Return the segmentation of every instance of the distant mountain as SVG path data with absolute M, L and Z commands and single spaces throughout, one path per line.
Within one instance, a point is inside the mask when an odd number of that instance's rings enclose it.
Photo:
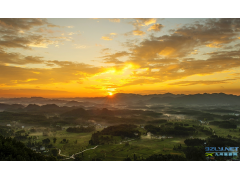
M 24 111 L 30 112 L 41 113 L 61 113 L 69 111 L 75 109 L 80 107 L 74 107 L 76 106 L 71 107 L 67 107 L 67 106 L 60 107 L 55 104 L 48 104 L 40 106 L 35 104 L 29 104 L 25 109 L 24 107 Z
M 25 110 L 30 111 L 35 111 L 40 110 L 40 106 L 35 104 L 29 104 L 25 109 Z
M 206 94 L 208 93 L 200 94 L 187 95 L 181 94 L 174 94 L 170 93 L 160 94 L 152 94 L 148 95 L 132 94 L 118 93 L 111 96 L 101 97 L 83 98 L 49 99 L 40 97 L 24 98 L 0 98 L 0 102 L 3 104 L 20 104 L 19 103 L 24 105 L 35 104 L 39 105 L 54 104 L 56 105 L 55 107 L 51 106 L 46 106 L 41 109 L 57 109 L 57 106 L 62 107 L 60 106 L 77 107 L 83 107 L 81 108 L 87 107 L 89 108 L 94 106 L 97 107 L 101 106 L 102 107 L 107 107 L 107 105 L 112 106 L 118 105 L 120 104 L 126 106 L 142 106 L 152 104 L 161 104 L 161 103 L 186 105 L 189 104 L 208 104 L 227 105 L 231 105 L 240 104 L 240 96 L 229 94 L 220 93 Z M 2 104 L 3 110 L 5 105 Z M 17 105 L 14 107 L 11 108 L 17 108 Z M 18 106 L 22 109 L 23 107 Z M 0 109 L 1 111 L 1 104 Z
M 0 103 L 0 110 L 7 110 L 5 111 L 10 110 L 8 111 L 12 110 L 16 110 L 24 108 L 24 106 L 20 104 L 10 104 L 12 105 Z
M 87 111 L 86 110 L 82 108 L 77 108 L 79 109 L 76 109 L 66 112 L 61 115 L 64 117 L 85 117 L 89 115 Z
M 227 104 L 231 105 L 240 104 L 240 96 L 231 95 L 223 94 L 225 93 L 206 94 L 207 93 L 203 94 L 187 95 L 186 95 L 179 97 L 152 98 L 145 102 L 152 104 L 150 103 L 159 103 L 157 104 L 164 103 L 183 104 L 187 105 L 190 104 L 203 104 L 201 105 L 213 104 L 217 105 L 218 104 Z
M 84 108 L 84 104 L 85 106 L 88 105 L 92 104 L 93 103 L 83 102 L 74 101 L 70 101 L 66 103 L 65 106 L 70 106 L 68 107 L 77 106 L 83 108 Z

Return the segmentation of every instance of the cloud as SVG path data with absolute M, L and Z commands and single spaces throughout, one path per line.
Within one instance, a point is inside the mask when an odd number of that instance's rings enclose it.
M 113 22 L 120 23 L 120 19 L 116 18 L 111 18 L 107 20 L 111 21 L 109 22 Z
M 123 86 L 142 84 L 151 84 L 184 78 L 194 75 L 207 75 L 240 67 L 240 55 L 239 50 L 233 50 L 229 48 L 219 51 L 202 54 L 205 56 L 195 56 L 200 53 L 197 49 L 205 46 L 216 45 L 219 47 L 226 45 L 238 39 L 240 31 L 240 19 L 209 19 L 202 21 L 187 25 L 171 31 L 169 35 L 157 36 L 152 35 L 138 43 L 130 43 L 126 42 L 124 47 L 128 48 L 124 64 L 130 64 L 134 65 L 135 69 L 129 78 L 125 80 Z M 110 62 L 116 64 L 116 67 L 120 63 L 118 57 L 105 56 L 106 63 Z M 216 83 L 220 81 L 202 82 L 199 83 Z M 222 81 L 220 83 L 226 83 L 230 80 Z M 192 84 L 197 82 L 187 82 Z
M 60 83 L 81 83 L 84 79 L 92 76 L 99 73 L 105 72 L 108 69 L 101 67 L 95 67 L 91 65 L 86 64 L 67 61 L 56 61 L 58 60 L 50 61 L 45 61 L 43 62 L 42 58 L 38 57 L 33 57 L 29 56 L 25 57 L 22 57 L 18 54 L 11 54 L 8 56 L 12 56 L 11 61 L 8 61 L 8 63 L 22 64 L 31 63 L 36 63 L 41 62 L 41 64 L 52 65 L 51 68 L 33 68 L 21 67 L 7 66 L 0 63 L 0 84 L 4 84 L 7 86 L 15 86 L 23 84 L 29 84 L 34 85 Z M 22 58 L 21 61 L 16 60 L 16 62 L 12 62 L 17 58 Z
M 127 79 L 123 80 L 126 82 L 118 87 L 123 87 L 135 85 L 139 85 L 150 84 L 158 83 L 162 82 L 162 80 L 156 79 L 138 78 L 137 79 L 131 78 L 133 79 Z
M 146 33 L 140 30 L 135 30 L 131 32 L 134 34 L 132 35 L 141 36 L 145 34 Z
M 32 64 L 39 64 L 43 62 L 42 57 L 41 57 L 35 56 L 37 57 L 29 56 L 24 56 L 19 53 L 8 53 L 5 51 L 0 49 L 0 64 L 15 64 L 19 65 Z
M 46 37 L 44 37 L 41 35 L 35 35 L 19 36 L 11 36 L 5 35 L 1 37 L 2 39 L 0 42 L 0 47 L 5 48 L 16 48 L 31 49 L 31 47 L 35 47 L 46 48 L 50 45 L 53 44 L 58 44 L 59 42 L 59 40 L 64 40 L 71 41 L 71 38 L 63 37 L 51 37 L 51 39 Z M 52 39 L 54 40 L 51 40 Z
M 40 29 L 36 30 L 36 32 L 45 33 L 55 33 L 57 31 L 50 30 L 52 29 L 42 28 L 38 28 Z
M 113 40 L 113 38 L 115 38 L 117 34 L 118 33 L 111 33 L 105 36 L 101 36 L 103 37 L 100 39 L 111 41 L 109 40 Z
M 1 39 L 0 44 L 0 48 L 18 48 L 31 49 L 31 47 L 38 47 L 47 48 L 49 44 L 54 44 L 58 42 L 54 40 L 52 40 L 48 37 L 42 35 L 44 33 L 51 33 L 57 32 L 50 29 L 45 28 L 44 26 L 48 26 L 47 27 L 51 26 L 58 27 L 50 23 L 45 19 L 37 19 L 23 18 L 25 19 L 17 18 L 2 18 L 4 19 L 0 19 L 0 37 Z M 35 31 L 33 32 L 29 32 L 30 30 Z M 40 32 L 41 34 L 40 36 L 39 34 Z M 39 27 L 42 26 L 44 27 Z
M 161 24 L 156 24 L 152 25 L 151 27 L 149 27 L 147 31 L 153 31 L 157 32 L 161 31 L 161 30 L 164 26 Z
M 206 81 L 202 80 L 198 81 L 184 81 L 176 82 L 168 84 L 169 85 L 176 85 L 183 86 L 198 85 L 209 85 L 218 84 L 229 83 L 234 80 L 237 80 L 235 79 L 227 79 L 223 80 L 214 80 L 216 81 L 210 80 Z
M 16 31 L 23 30 L 28 30 L 36 26 L 49 25 L 51 24 L 49 23 L 48 23 L 46 19 L 29 18 L 1 18 L 0 21 L 0 28 L 4 28 L 9 29 Z
M 194 46 L 196 46 L 198 42 L 197 42 L 190 38 L 177 35 L 178 34 L 170 36 L 168 35 L 157 37 L 152 36 L 151 39 L 145 39 L 137 45 L 130 47 L 131 57 L 128 58 L 130 62 L 138 64 L 142 66 L 148 65 L 152 60 L 154 60 L 156 64 L 158 60 L 167 59 L 174 59 L 187 56 L 190 52 L 194 51 Z
M 43 36 L 38 34 L 48 30 L 48 24 L 46 19 L 42 25 L 34 25 L 29 22 L 24 26 L 12 23 L 16 29 L 2 23 L 0 26 L 0 82 L 1 86 L 17 86 L 23 84 L 28 84 L 41 86 L 41 84 L 66 83 L 77 83 L 81 84 L 87 78 L 106 72 L 115 75 L 117 71 L 121 71 L 130 64 L 132 68 L 128 68 L 127 75 L 122 78 L 122 84 L 117 85 L 111 84 L 104 84 L 103 88 L 119 88 L 133 85 L 150 84 L 165 82 L 171 80 L 175 80 L 195 75 L 207 75 L 218 72 L 222 72 L 234 68 L 240 67 L 240 53 L 237 45 L 228 44 L 238 39 L 240 31 L 239 19 L 209 19 L 183 26 L 177 29 L 172 30 L 166 35 L 157 36 L 152 33 L 144 39 L 140 38 L 135 38 L 139 41 L 128 40 L 124 45 L 123 50 L 110 54 L 108 47 L 101 50 L 103 55 L 101 58 L 107 67 L 97 67 L 87 64 L 68 61 L 46 60 L 39 56 L 26 56 L 6 50 L 6 48 L 20 48 L 29 49 L 32 47 L 47 47 L 52 44 L 57 45 L 63 41 L 72 41 L 72 37 L 56 36 Z M 140 29 L 146 26 L 149 31 L 161 31 L 164 25 L 156 24 L 156 19 L 138 19 L 134 21 L 135 29 L 129 33 L 140 36 L 146 33 Z M 191 85 L 205 85 L 225 83 L 231 83 L 234 79 L 225 79 L 227 80 L 205 81 L 183 81 L 175 83 L 171 83 L 170 85 L 186 86 Z M 220 47 L 225 46 L 229 48 L 227 48 L 210 53 L 201 54 L 201 48 Z M 13 67 L 13 65 L 17 65 L 21 66 L 28 64 L 41 64 L 48 67 L 47 69 L 39 68 Z M 106 35 L 102 36 L 102 40 L 112 40 L 118 35 L 113 32 Z M 85 48 L 84 45 L 74 44 L 76 48 Z M 40 31 L 35 33 L 28 32 L 31 28 Z M 102 46 L 97 43 L 96 46 Z M 201 55 L 197 57 L 197 53 Z
M 100 47 L 104 46 L 100 44 L 95 44 L 95 46 Z
M 223 44 L 227 44 L 238 39 L 239 34 L 240 30 L 240 19 L 235 19 L 231 18 L 231 19 L 224 18 L 222 19 L 208 19 L 202 22 L 195 22 L 197 23 L 187 25 L 180 28 L 176 31 L 174 32 L 176 33 L 186 37 L 190 37 L 198 41 L 203 45 L 205 45 L 208 47 L 222 47 Z
M 87 89 L 98 90 L 102 89 L 102 87 L 90 86 L 86 87 L 83 88 Z
M 114 40 L 110 37 L 106 36 L 102 36 L 102 38 L 101 39 L 110 41 L 108 40 Z
M 240 76 L 240 73 L 234 73 L 232 74 L 229 75 L 236 76 Z
M 122 64 L 123 62 L 118 60 L 118 58 L 126 56 L 130 55 L 129 54 L 129 53 L 125 51 L 121 51 L 123 52 L 118 52 L 113 54 L 104 56 L 102 57 L 105 64 L 106 63 L 111 63 L 118 64 Z
M 141 26 L 148 26 L 148 25 L 156 23 L 156 19 L 154 18 L 135 18 L 135 21 L 129 23 L 131 24 L 137 29 L 141 28 Z
M 105 48 L 100 51 L 102 53 L 100 54 L 105 54 L 106 55 L 110 54 L 109 51 L 110 53 L 110 48 Z
M 30 97 L 35 96 L 40 97 L 38 96 L 51 97 L 56 97 L 71 96 L 72 94 L 72 92 L 57 90 L 39 89 L 0 89 L 0 92 L 2 96 L 7 97 Z M 39 88 L 41 87 L 37 87 L 35 88 Z
M 140 29 L 143 28 L 145 26 L 147 26 L 151 24 L 156 23 L 156 19 L 154 18 L 135 18 L 134 21 L 128 22 L 133 25 L 135 29 L 134 30 L 124 34 L 126 36 L 134 35 L 139 36 L 143 36 L 141 35 L 147 34 L 145 32 Z

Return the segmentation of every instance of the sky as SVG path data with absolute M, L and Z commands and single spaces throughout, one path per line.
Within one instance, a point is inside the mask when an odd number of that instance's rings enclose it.
M 240 95 L 240 19 L 223 19 L 165 18 L 73 18 L 17 19 L 6 19 L 0 19 L 0 97 L 30 97 L 34 96 L 51 97 L 101 97 L 117 93 L 152 94 L 162 94 L 166 93 L 181 94 L 214 93 L 223 93 Z

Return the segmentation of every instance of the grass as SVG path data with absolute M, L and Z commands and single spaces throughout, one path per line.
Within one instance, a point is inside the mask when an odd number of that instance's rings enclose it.
M 127 157 L 130 157 L 132 160 L 135 153 L 137 157 L 141 159 L 142 157 L 145 158 L 153 154 L 170 154 L 185 155 L 181 152 L 173 150 L 174 145 L 176 147 L 181 143 L 182 147 L 186 147 L 185 146 L 183 141 L 186 139 L 175 138 L 173 138 L 177 140 L 170 139 L 166 139 L 163 141 L 159 139 L 153 139 L 143 138 L 139 140 L 130 141 L 128 146 L 125 145 L 125 143 L 121 144 L 104 145 L 98 146 L 95 150 L 91 150 L 84 152 L 84 155 L 83 160 L 87 161 L 90 160 L 97 158 L 101 159 L 105 161 L 118 161 L 123 160 Z
M 50 144 L 51 143 L 57 148 L 61 149 L 61 154 L 67 155 L 68 156 L 73 154 L 82 150 L 82 149 L 87 147 L 91 138 L 92 133 L 69 133 L 64 130 L 62 131 L 57 131 L 57 133 L 55 135 L 43 136 L 42 133 L 31 133 L 30 136 L 39 136 L 37 142 L 42 142 L 43 139 L 49 138 L 51 140 Z M 60 143 L 63 139 L 67 139 L 68 141 L 68 143 Z M 53 138 L 56 137 L 57 140 L 56 143 L 53 143 Z M 77 145 L 75 142 L 77 139 Z
M 128 146 L 123 142 L 120 144 L 119 142 L 121 141 L 120 137 L 114 137 L 117 143 L 108 145 L 101 145 L 96 148 L 97 149 L 85 151 L 83 154 L 83 160 L 88 161 L 97 158 L 106 161 L 121 161 L 128 157 L 129 157 L 133 160 L 134 153 L 139 159 L 146 158 L 153 154 L 167 154 L 184 155 L 182 151 L 173 150 L 174 145 L 176 148 L 180 143 L 182 147 L 186 147 L 184 140 L 190 137 L 183 138 L 175 137 L 163 140 L 151 138 L 152 137 L 142 135 L 141 139 L 139 140 L 130 141 Z M 91 138 L 92 133 L 72 133 L 66 132 L 66 129 L 61 131 L 57 131 L 55 134 L 51 133 L 47 136 L 43 136 L 42 133 L 31 133 L 30 136 L 39 136 L 39 139 L 36 141 L 41 141 L 46 138 L 49 138 L 54 147 L 61 149 L 61 153 L 68 156 L 89 148 L 94 147 L 89 145 L 89 141 Z M 240 137 L 240 133 L 237 129 L 235 132 L 229 132 L 229 129 L 222 129 L 217 126 L 209 125 L 203 125 L 207 128 L 210 127 L 215 130 L 216 135 L 222 136 L 226 137 L 228 134 L 232 136 Z M 193 125 L 198 125 L 199 122 L 189 120 L 185 120 L 181 123 L 186 123 L 190 125 L 186 127 L 190 127 Z M 199 131 L 198 134 L 193 135 L 194 138 L 199 138 L 203 139 L 208 137 L 203 133 Z M 64 139 L 70 141 L 66 144 L 59 143 Z M 55 136 L 57 140 L 55 144 L 52 141 Z M 138 129 L 144 132 L 144 129 Z M 77 144 L 73 142 L 77 140 Z M 102 129 L 98 129 L 99 132 Z
M 214 130 L 216 135 L 226 137 L 229 135 L 231 135 L 233 137 L 235 136 L 236 138 L 240 138 L 240 133 L 239 129 L 234 129 L 233 131 L 233 129 L 229 129 L 219 128 L 218 126 L 214 125 L 206 125 L 205 127 L 209 128 L 210 127 Z M 229 131 L 231 130 L 231 132 Z

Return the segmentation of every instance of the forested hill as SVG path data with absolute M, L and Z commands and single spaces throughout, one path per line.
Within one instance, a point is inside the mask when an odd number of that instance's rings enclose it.
M 90 110 L 86 110 L 82 108 L 77 108 L 79 109 L 76 109 L 66 112 L 61 115 L 63 117 L 79 117 L 96 116 L 108 116 L 125 115 L 130 115 L 137 114 L 147 116 L 157 117 L 162 115 L 162 113 L 157 113 L 153 111 L 134 110 L 122 109 L 124 110 L 108 110 L 107 108 L 99 109 Z
M 186 95 L 179 97 L 155 97 L 150 99 L 145 102 L 149 104 L 154 103 L 165 103 L 184 104 L 200 104 L 204 105 L 209 104 L 219 104 L 240 105 L 240 96 L 233 95 L 229 95 L 222 93 L 206 94 L 207 93 L 203 94 L 187 95 Z
M 194 104 L 226 104 L 233 105 L 237 104 L 240 105 L 240 96 L 235 95 L 231 94 L 218 93 L 206 94 L 208 93 L 200 94 L 192 94 L 188 95 L 182 94 L 173 94 L 169 93 L 161 94 L 151 94 L 147 95 L 133 94 L 117 93 L 112 96 L 101 97 L 83 98 L 77 98 L 79 97 L 68 99 L 60 99 L 36 98 L 38 97 L 32 98 L 0 98 L 0 110 L 13 109 L 23 109 L 27 110 L 34 109 L 40 109 L 43 111 L 50 109 L 56 111 L 60 109 L 59 107 L 56 107 L 56 105 L 62 107 L 71 107 L 75 106 L 85 108 L 83 107 L 103 104 L 117 104 L 140 105 L 157 103 L 157 104 L 161 103 Z M 41 106 L 31 106 L 25 109 L 21 104 L 25 106 L 32 104 L 40 104 Z M 48 105 L 44 107 L 43 105 Z
M 46 161 L 52 160 L 56 160 L 56 158 L 52 156 L 45 156 L 41 154 L 37 153 L 33 151 L 29 148 L 25 146 L 22 142 L 17 141 L 11 138 L 6 138 L 2 136 L 0 136 L 0 161 L 43 161 L 48 160 Z

